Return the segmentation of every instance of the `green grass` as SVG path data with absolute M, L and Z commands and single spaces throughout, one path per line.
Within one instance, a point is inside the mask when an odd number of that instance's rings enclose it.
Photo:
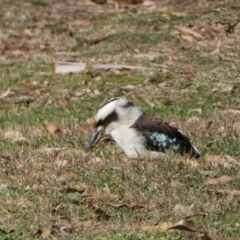
M 21 238 L 14 237 L 9 235 L 0 235 L 0 240 L 20 240 Z
M 24 40 L 27 45 L 28 39 L 40 42 L 34 49 L 18 48 L 24 53 L 24 57 L 14 55 L 14 50 L 6 49 L 2 54 L 2 63 L 0 67 L 0 97 L 9 87 L 14 94 L 0 99 L 0 228 L 6 232 L 0 234 L 0 239 L 29 239 L 39 237 L 32 234 L 41 226 L 50 228 L 55 225 L 66 230 L 68 239 L 193 239 L 198 234 L 184 231 L 175 231 L 167 233 L 143 231 L 143 226 L 152 226 L 157 223 L 166 222 L 174 223 L 184 218 L 184 214 L 178 216 L 174 211 L 174 207 L 178 204 L 193 206 L 193 211 L 196 216 L 191 219 L 202 225 L 212 239 L 223 239 L 239 237 L 239 196 L 216 194 L 218 190 L 239 190 L 239 166 L 217 166 L 200 162 L 198 166 L 194 167 L 179 161 L 179 156 L 170 155 L 168 161 L 151 161 L 147 160 L 130 163 L 124 154 L 116 152 L 116 145 L 108 141 L 101 141 L 88 157 L 79 150 L 84 150 L 89 134 L 77 132 L 77 127 L 93 115 L 103 101 L 115 96 L 126 97 L 146 112 L 173 123 L 188 135 L 203 155 L 228 155 L 239 161 L 240 157 L 239 144 L 239 137 L 233 129 L 233 124 L 240 121 L 240 114 L 224 112 L 239 105 L 240 86 L 239 81 L 239 30 L 232 34 L 224 34 L 224 25 L 214 30 L 214 37 L 209 34 L 216 21 L 224 17 L 232 19 L 240 14 L 236 12 L 236 1 L 232 1 L 227 5 L 222 1 L 220 11 L 216 12 L 214 2 L 209 3 L 209 7 L 191 5 L 189 6 L 173 5 L 162 12 L 126 12 L 118 14 L 98 14 L 99 9 L 92 15 L 81 5 L 75 15 L 71 13 L 71 5 L 65 3 L 57 8 L 50 6 L 43 1 L 25 1 L 4 2 L 9 14 L 1 9 L 2 29 L 1 41 L 5 35 L 4 43 L 12 41 L 12 32 L 19 34 L 18 41 Z M 78 74 L 60 75 L 54 74 L 52 59 L 56 60 L 88 62 L 87 71 Z M 181 39 L 180 33 L 176 33 L 174 26 L 185 26 L 204 35 L 206 40 L 200 42 L 188 42 Z M 146 70 L 94 70 L 91 64 L 108 63 L 125 64 L 146 67 Z M 80 40 L 100 37 L 109 32 L 114 32 L 111 37 L 95 45 L 75 46 Z M 224 175 L 233 176 L 234 180 L 228 183 L 213 185 L 206 184 L 209 178 L 220 177 Z M 49 134 L 43 125 L 47 123 L 56 123 L 63 132 L 56 134 Z M 19 131 L 26 140 L 6 139 L 2 136 L 9 131 Z M 108 204 L 145 204 L 147 208 L 112 207 Z M 26 37 L 23 33 L 28 29 L 41 31 L 40 35 Z M 47 152 L 47 148 L 71 148 L 77 151 L 65 153 L 60 150 Z M 64 20 L 64 26 L 70 26 L 71 33 L 59 30 L 59 19 Z M 88 162 L 95 156 L 101 158 L 104 163 L 92 164 Z M 219 41 L 223 41 L 220 50 L 220 55 L 213 54 Z M 24 16 L 27 5 L 29 13 L 21 22 L 20 16 Z M 60 239 L 56 233 L 50 235 L 49 239 Z M 136 86 L 133 90 L 121 89 L 129 85 Z M 202 171 L 211 171 L 214 176 L 206 176 Z M 66 161 L 69 165 L 61 167 L 59 161 Z M 92 22 L 86 28 L 81 21 Z M 99 208 L 104 214 L 99 216 L 95 213 Z M 5 26 L 6 17 L 13 25 Z M 55 14 L 49 14 L 50 9 L 56 9 Z M 110 195 L 106 195 L 106 185 L 110 190 Z M 101 95 L 94 95 L 94 90 L 98 90 Z M 186 13 L 179 18 L 176 13 Z M 196 214 L 208 213 L 203 217 Z M 196 122 L 191 122 L 193 117 L 197 118 Z M 225 91 L 228 86 L 233 88 Z

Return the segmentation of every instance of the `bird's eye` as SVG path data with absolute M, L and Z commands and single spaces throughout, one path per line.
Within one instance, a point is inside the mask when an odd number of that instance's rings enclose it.
M 135 106 L 134 105 L 132 102 L 128 102 L 121 107 L 126 108 L 127 108 L 131 106 Z

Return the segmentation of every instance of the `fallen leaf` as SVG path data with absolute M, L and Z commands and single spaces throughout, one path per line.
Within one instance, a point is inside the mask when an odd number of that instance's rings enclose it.
M 53 123 L 45 123 L 47 124 L 43 124 L 45 125 L 45 129 L 51 134 L 56 133 L 61 133 L 61 130 L 57 124 Z
M 181 39 L 182 39 L 191 43 L 195 41 L 196 41 L 194 37 L 190 35 L 186 34 L 180 34 Z
M 205 230 L 202 226 L 197 223 L 194 222 L 194 221 L 187 219 L 183 219 L 178 222 L 167 228 L 166 231 L 171 230 L 183 230 L 187 231 L 198 232 L 202 233 L 206 231 Z
M 71 165 L 71 162 L 68 160 L 57 160 L 53 163 L 59 168 L 61 168 L 66 167 Z
M 197 236 L 192 239 L 194 240 L 213 240 L 208 236 L 207 232 L 203 232 L 205 233 L 201 233 L 197 235 Z
M 112 1 L 115 2 L 116 4 L 116 2 L 120 4 L 137 4 L 142 3 L 142 0 L 116 0 Z M 111 2 L 111 0 L 108 0 L 108 2 Z
M 101 91 L 100 93 L 98 89 L 94 89 L 93 92 L 95 96 L 98 96 L 102 94 Z
M 13 138 L 12 143 L 21 143 L 30 144 L 30 141 L 24 137 L 19 137 L 14 139 Z
M 69 227 L 54 225 L 51 227 L 51 233 L 56 234 L 60 236 L 68 236 L 68 235 L 73 233 L 73 228 Z
M 1 183 L 0 186 L 0 195 L 3 195 L 10 196 L 11 192 L 11 190 L 9 189 L 7 184 L 3 183 Z
M 111 192 L 108 186 L 109 185 L 105 185 L 105 187 L 103 189 L 104 193 L 111 194 Z
M 116 194 L 112 194 L 108 186 L 107 185 L 103 188 L 103 192 L 99 192 L 91 194 L 89 197 L 89 199 L 117 199 L 120 197 Z
M 45 238 L 49 237 L 50 233 L 51 235 L 51 228 L 40 226 L 39 225 L 39 229 L 31 235 L 36 236 L 42 236 L 40 237 Z
M 85 221 L 81 221 L 79 224 L 80 228 L 87 229 L 85 228 L 89 228 L 93 226 L 93 222 L 91 220 L 87 220 Z
M 213 185 L 222 184 L 230 182 L 234 180 L 234 178 L 226 175 L 225 175 L 223 176 L 222 176 L 218 178 L 216 178 L 208 179 L 207 182 L 208 185 Z
M 172 180 L 170 184 L 172 188 L 173 187 L 181 187 L 187 185 L 183 183 L 182 183 L 177 180 Z
M 189 159 L 182 159 L 178 160 L 178 161 L 183 163 L 188 166 L 192 168 L 195 168 L 199 166 L 199 163 L 193 160 Z
M 26 57 L 26 53 L 25 55 L 24 51 L 19 50 L 15 50 L 11 52 L 11 57 L 16 58 L 20 58 L 21 57 L 25 58 Z
M 131 203 L 129 204 L 119 203 L 121 204 L 117 203 L 113 203 L 109 202 L 108 205 L 114 208 L 123 208 L 138 209 L 144 209 L 148 210 L 154 206 L 151 206 L 144 204 Z
M 120 87 L 121 90 L 133 90 L 137 87 L 133 85 L 128 85 Z
M 90 187 L 88 184 L 84 183 L 79 183 L 75 185 L 74 184 L 74 189 L 77 189 L 78 191 L 81 190 L 82 192 L 82 189 L 89 189 Z
M 229 195 L 236 196 L 240 196 L 240 190 L 230 190 L 224 189 L 220 189 L 218 190 L 208 190 L 208 193 L 212 194 L 221 195 Z
M 240 166 L 240 162 L 233 159 L 231 156 L 227 155 L 209 155 L 205 157 L 204 162 L 209 164 L 209 163 L 213 165 L 222 166 L 226 168 L 234 167 L 238 167 Z
M 206 124 L 205 128 L 206 130 L 206 131 L 210 129 L 212 127 L 213 123 L 213 121 L 209 120 L 211 121 L 207 121 Z
M 113 149 L 113 154 L 115 155 L 119 154 L 123 152 L 121 148 L 117 146 Z
M 175 214 L 181 217 L 190 216 L 190 215 L 194 215 L 194 213 L 192 209 L 193 207 L 193 205 L 189 206 L 188 206 L 181 204 L 177 204 L 174 208 L 173 210 Z
M 192 36 L 197 40 L 200 41 L 198 40 L 202 40 L 204 39 L 203 35 L 202 35 L 195 31 L 189 28 L 180 26 L 175 26 L 175 29 L 184 34 L 188 34 Z
M 223 126 L 218 127 L 217 129 L 219 133 L 223 133 L 225 131 L 225 127 Z
M 147 69 L 146 67 L 138 66 L 123 65 L 117 64 L 94 64 L 92 67 L 95 69 L 99 70 L 103 69 L 107 70 L 114 69 L 120 69 L 135 70 L 140 69 L 138 70 L 143 70 Z
M 127 165 L 138 165 L 139 164 L 141 160 L 133 158 L 131 158 L 127 159 L 128 160 L 124 163 Z
M 90 164 L 92 164 L 103 163 L 103 159 L 96 157 L 92 158 L 87 162 Z
M 8 97 L 9 95 L 13 95 L 14 93 L 14 91 L 13 93 L 9 87 L 6 92 L 5 92 L 0 95 L 0 99 L 2 99 Z
M 225 92 L 230 93 L 232 91 L 233 87 L 232 85 L 219 83 L 215 86 L 217 87 L 215 87 L 210 91 L 213 92 Z
M 156 2 L 154 1 L 148 0 L 150 1 L 146 0 L 145 1 L 144 0 L 142 4 L 147 7 L 155 7 L 156 6 Z
M 44 148 L 40 150 L 42 152 L 53 156 L 54 155 L 55 155 L 60 152 L 66 149 L 67 148 Z
M 229 110 L 224 110 L 220 112 L 224 114 L 230 114 L 228 113 L 235 115 L 236 114 L 240 114 L 240 110 L 236 109 L 227 109 Z
M 58 62 L 54 62 L 54 73 L 59 74 L 63 74 L 76 73 L 85 71 L 87 65 L 85 64 L 87 63 L 75 62 L 68 62 L 56 61 Z
M 76 101 L 74 100 L 78 101 L 79 99 L 79 97 L 90 94 L 92 91 L 88 88 L 81 89 L 83 88 L 76 90 L 75 95 L 77 98 L 72 97 L 71 100 L 72 101 Z
M 239 110 L 240 110 L 240 105 L 238 106 L 231 106 L 230 109 Z
M 64 226 L 72 224 L 71 223 L 71 219 L 69 217 L 63 216 L 58 216 L 57 223 L 59 226 Z
M 64 181 L 62 182 L 68 181 L 74 178 L 77 178 L 78 176 L 78 174 L 71 172 L 67 172 L 69 173 L 65 173 L 59 176 L 58 179 L 60 181 Z
M 185 17 L 187 15 L 186 12 L 176 12 L 172 10 L 171 9 L 171 13 L 170 11 L 171 15 L 178 17 Z
M 103 220 L 101 219 L 108 220 L 112 217 L 109 215 L 104 211 L 99 208 L 95 210 L 93 214 L 93 217 L 97 218 L 97 220 Z
M 8 187 L 9 186 L 5 183 L 1 183 L 0 186 L 0 190 L 7 189 Z
M 33 185 L 31 188 L 29 185 L 25 187 L 25 190 L 33 190 L 31 189 L 38 190 L 43 190 L 44 188 L 44 186 L 40 184 L 33 184 Z
M 162 232 L 166 232 L 164 231 L 168 230 L 169 227 L 173 225 L 172 224 L 171 222 L 161 222 L 163 223 L 158 223 L 154 225 L 150 226 L 143 226 L 140 228 L 144 231 L 146 231 L 151 233 Z
M 77 196 L 82 195 L 86 190 L 86 188 L 80 187 L 81 188 L 77 187 L 79 188 L 75 187 L 73 188 L 69 187 L 65 187 L 64 185 L 64 187 L 59 189 L 59 192 L 64 193 L 68 193 L 66 194 L 70 193 L 69 197 L 71 198 L 71 194 L 73 194 L 77 193 L 79 195 L 75 195 Z M 74 196 L 73 198 L 75 198 Z
M 18 206 L 20 206 L 24 208 L 28 208 L 26 207 L 32 208 L 34 206 L 34 202 L 33 202 L 29 200 L 24 198 L 25 197 L 20 197 L 20 200 L 19 198 L 16 204 Z
M 200 118 L 194 116 L 192 117 L 188 119 L 187 119 L 186 123 L 190 125 L 188 126 L 192 125 L 190 126 L 194 125 L 198 125 L 200 121 Z
M 88 134 L 88 136 L 91 132 L 92 134 L 93 129 L 93 125 L 91 124 L 82 124 L 78 126 L 76 130 L 77 133 L 79 134 L 83 133 L 84 134 Z
M 155 106 L 155 104 L 149 100 L 145 98 L 146 99 L 144 99 L 147 104 L 152 108 L 156 107 Z
M 202 114 L 202 109 L 198 108 L 199 109 L 192 109 L 188 111 L 189 114 L 193 112 L 198 112 L 196 113 Z
M 113 32 L 109 33 L 108 33 L 104 35 L 99 36 L 101 37 L 91 38 L 87 38 L 80 41 L 79 42 L 76 46 L 73 47 L 73 50 L 75 50 L 80 47 L 88 45 L 95 45 L 102 42 L 103 41 L 104 41 L 114 36 L 116 34 Z M 107 1 L 105 0 L 94 0 L 97 1 Z
M 240 122 L 237 122 L 233 124 L 233 129 L 235 134 L 239 137 L 240 137 Z
M 3 134 L 3 138 L 6 139 L 14 139 L 12 140 L 23 137 L 21 132 L 12 130 L 11 130 L 9 131 L 8 131 Z

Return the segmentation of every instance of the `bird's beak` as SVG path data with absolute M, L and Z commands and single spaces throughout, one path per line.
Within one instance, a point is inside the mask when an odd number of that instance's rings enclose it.
M 104 132 L 104 131 L 103 127 L 100 127 L 97 129 L 92 133 L 86 146 L 86 151 L 87 151 L 93 147 L 94 145 L 95 144 L 100 140 Z

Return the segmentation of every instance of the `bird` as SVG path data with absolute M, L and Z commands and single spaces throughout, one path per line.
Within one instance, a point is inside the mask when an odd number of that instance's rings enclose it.
M 116 97 L 110 99 L 101 106 L 93 117 L 93 131 L 86 146 L 86 151 L 91 150 L 100 140 L 104 135 L 109 135 L 130 159 L 142 159 L 146 158 L 151 159 L 166 159 L 167 155 L 172 151 L 177 153 L 178 152 L 183 156 L 185 155 L 196 159 L 201 157 L 200 152 L 192 144 L 187 136 L 183 134 L 180 130 L 161 119 L 157 117 L 149 115 L 144 112 L 132 102 L 120 97 Z

